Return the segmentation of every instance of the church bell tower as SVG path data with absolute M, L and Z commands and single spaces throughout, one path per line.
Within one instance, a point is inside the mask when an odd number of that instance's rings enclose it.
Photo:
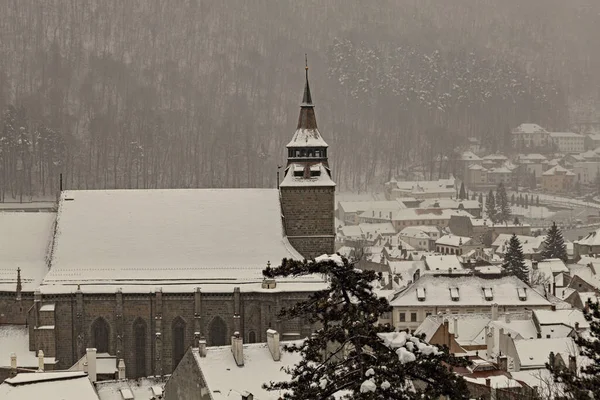
M 280 195 L 285 233 L 289 241 L 305 258 L 310 259 L 325 253 L 330 254 L 334 252 L 335 232 L 334 219 L 335 197 L 335 184 L 331 178 L 331 174 L 328 163 L 328 145 L 323 139 L 318 129 L 308 79 L 308 65 L 305 69 L 306 77 L 303 99 L 301 104 L 297 128 L 291 140 L 287 145 L 287 163 L 283 180 L 280 185 Z

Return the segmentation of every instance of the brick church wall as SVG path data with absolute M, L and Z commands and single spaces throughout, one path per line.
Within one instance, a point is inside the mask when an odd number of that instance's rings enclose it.
M 335 187 L 308 187 L 280 187 L 281 203 L 284 219 L 285 232 L 294 248 L 306 258 L 313 258 L 324 253 L 334 253 L 335 231 L 334 221 L 335 197 Z
M 58 359 L 57 369 L 67 369 L 83 356 L 87 347 L 93 347 L 92 325 L 97 318 L 103 318 L 109 326 L 109 353 L 124 359 L 128 378 L 136 376 L 136 356 L 134 324 L 141 319 L 146 324 L 145 375 L 168 374 L 174 370 L 173 347 L 173 322 L 179 317 L 185 322 L 184 337 L 185 350 L 193 345 L 196 331 L 210 343 L 210 325 L 214 318 L 220 317 L 226 324 L 226 344 L 236 328 L 234 320 L 235 304 L 235 293 L 201 293 L 201 309 L 196 314 L 194 293 L 159 293 L 140 294 L 81 294 L 82 313 L 78 316 L 78 294 L 42 296 L 40 304 L 55 303 L 55 311 L 50 322 L 44 315 L 44 324 L 54 325 L 55 329 L 34 329 L 35 307 L 29 314 L 30 328 L 30 350 L 35 351 L 42 349 L 48 357 L 54 356 Z M 270 327 L 284 333 L 301 333 L 306 336 L 312 331 L 311 327 L 301 320 L 283 321 L 277 316 L 281 307 L 290 307 L 297 302 L 307 299 L 309 293 L 276 292 L 272 293 L 239 293 L 239 330 L 246 343 L 251 329 L 255 332 L 257 343 L 266 341 L 266 330 Z M 118 306 L 119 296 L 122 296 L 122 305 Z M 156 332 L 160 332 L 160 339 L 157 339 Z M 77 340 L 81 333 L 82 340 Z

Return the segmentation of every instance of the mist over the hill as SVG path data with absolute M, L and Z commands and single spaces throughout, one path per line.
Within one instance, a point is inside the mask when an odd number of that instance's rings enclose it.
M 502 151 L 506 146 L 506 132 L 523 122 L 534 122 L 554 130 L 568 129 L 574 121 L 599 120 L 600 98 L 600 2 L 593 0 L 457 0 L 442 2 L 433 0 L 371 1 L 347 0 L 311 1 L 216 1 L 182 0 L 172 1 L 0 0 L 0 199 L 54 193 L 61 172 L 66 188 L 275 187 L 277 165 L 284 161 L 284 148 L 295 130 L 304 77 L 304 53 L 308 54 L 311 86 L 321 133 L 329 144 L 334 178 L 342 189 L 365 190 L 409 167 L 421 166 L 429 178 L 451 174 L 454 150 L 470 136 L 479 137 L 488 149 Z

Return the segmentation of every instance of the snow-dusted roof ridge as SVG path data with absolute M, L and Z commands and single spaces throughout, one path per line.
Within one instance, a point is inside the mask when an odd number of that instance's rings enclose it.
M 317 128 L 313 129 L 304 129 L 298 128 L 295 132 L 291 140 L 286 147 L 290 148 L 299 147 L 328 147 L 328 144 L 325 142 Z

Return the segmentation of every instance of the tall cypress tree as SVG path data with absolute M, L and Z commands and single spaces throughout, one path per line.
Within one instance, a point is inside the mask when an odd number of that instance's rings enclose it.
M 280 316 L 291 319 L 302 318 L 318 325 L 319 329 L 310 337 L 301 342 L 286 347 L 287 352 L 299 352 L 303 359 L 286 371 L 291 375 L 290 381 L 274 382 L 264 385 L 267 390 L 285 391 L 281 398 L 290 400 L 331 399 L 336 395 L 340 398 L 365 400 L 380 399 L 432 399 L 444 396 L 454 399 L 470 399 L 468 388 L 463 378 L 453 373 L 448 365 L 464 367 L 467 363 L 449 354 L 447 348 L 440 350 L 405 332 L 394 332 L 393 326 L 376 323 L 382 314 L 391 310 L 388 300 L 373 293 L 372 282 L 381 278 L 381 274 L 370 270 L 357 270 L 348 260 L 337 255 L 328 256 L 324 255 L 312 261 L 283 260 L 281 266 L 274 268 L 268 267 L 262 272 L 266 278 L 313 275 L 327 276 L 328 287 L 311 294 L 309 299 L 283 311 Z
M 514 233 L 509 242 L 508 250 L 505 253 L 503 266 L 506 272 L 517 277 L 525 283 L 529 283 L 529 271 L 524 262 L 524 257 L 521 243 Z
M 490 190 L 486 199 L 485 211 L 489 219 L 494 223 L 496 222 L 496 204 L 493 191 L 491 190 Z
M 468 198 L 467 197 L 465 189 L 464 182 L 462 182 L 460 188 L 459 194 L 459 198 L 460 200 L 464 200 Z
M 511 210 L 505 188 L 501 181 L 498 185 L 496 194 L 497 218 L 498 221 L 503 223 L 509 221 L 511 216 Z
M 556 258 L 561 259 L 565 264 L 568 260 L 568 257 L 566 247 L 563 236 L 561 231 L 558 227 L 554 221 L 552 227 L 549 229 L 544 242 L 544 248 L 541 255 L 543 259 Z

